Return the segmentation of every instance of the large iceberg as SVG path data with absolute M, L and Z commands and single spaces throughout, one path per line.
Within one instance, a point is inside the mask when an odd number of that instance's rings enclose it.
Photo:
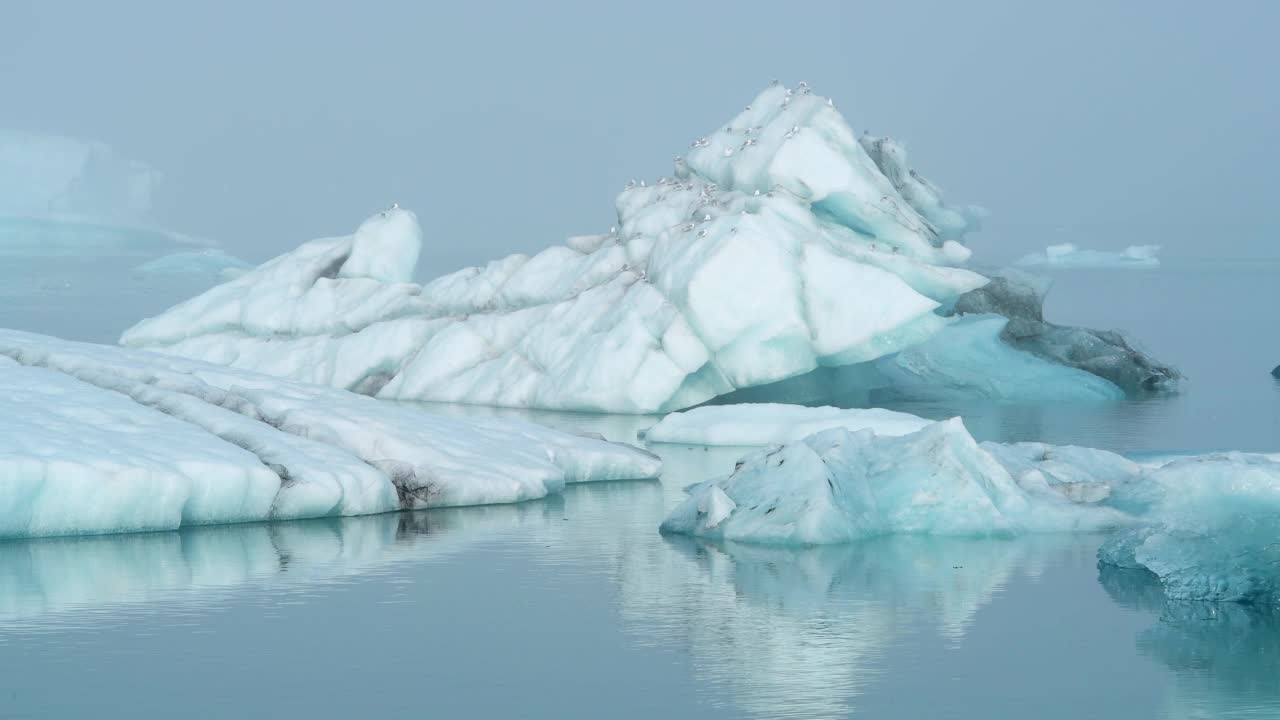
M 352 236 L 314 241 L 126 331 L 121 343 L 395 399 L 637 414 L 683 409 L 738 392 L 797 381 L 823 387 L 824 373 L 839 372 L 839 391 L 876 391 L 926 397 L 941 392 L 1020 400 L 1122 397 L 1124 390 L 1110 381 L 1004 343 L 999 317 L 984 325 L 945 316 L 960 297 L 987 284 L 989 278 L 961 267 L 971 252 L 958 240 L 977 225 L 981 210 L 946 206 L 934 186 L 908 166 L 903 148 L 888 138 L 858 137 L 830 101 L 799 87 L 771 86 L 742 112 L 676 160 L 672 177 L 629 183 L 616 200 L 618 223 L 609 233 L 576 237 L 531 257 L 522 254 L 447 275 L 422 286 L 411 284 L 422 236 L 412 212 L 394 207 L 367 220 Z
M 186 525 L 376 513 L 399 509 L 512 502 L 543 497 L 571 482 L 656 477 L 661 465 L 655 457 L 636 448 L 563 433 L 516 420 L 451 418 L 342 391 L 151 353 L 67 341 L 15 331 L 0 331 L 0 537 L 75 534 L 168 529 Z
M 1017 265 L 1057 268 L 1104 268 L 1127 269 L 1148 269 L 1158 267 L 1160 263 L 1158 256 L 1161 246 L 1157 245 L 1140 245 L 1130 246 L 1121 251 L 1103 251 L 1082 249 L 1071 242 L 1048 246 L 1043 252 L 1026 255 L 1017 261 Z

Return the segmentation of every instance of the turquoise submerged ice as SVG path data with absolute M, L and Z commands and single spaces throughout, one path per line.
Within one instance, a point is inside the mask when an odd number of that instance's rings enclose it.
M 1280 462 L 1274 456 L 1231 453 L 1173 460 L 1149 473 L 1156 486 L 1149 489 L 1147 523 L 1116 534 L 1098 551 L 1101 562 L 1120 567 L 1146 569 L 1158 577 L 1168 596 L 1177 599 L 1234 601 L 1273 605 L 1280 601 Z
M 660 461 L 639 449 L 559 432 L 517 420 L 451 418 L 342 391 L 162 355 L 0 330 L 0 537 L 82 534 L 171 529 L 187 525 L 379 513 L 399 509 L 515 502 L 546 497 L 571 482 L 657 477 Z
M 1280 596 L 1280 551 L 1274 541 L 1280 529 L 1280 457 L 1237 453 L 1186 457 L 1140 464 L 1102 450 L 1035 443 L 976 443 L 958 418 L 930 424 L 906 435 L 832 429 L 746 456 L 732 475 L 695 485 L 662 524 L 662 531 L 724 540 L 781 545 L 815 545 L 850 542 L 881 535 L 985 536 L 1041 532 L 1114 531 L 1098 553 L 1101 563 L 1153 572 L 1172 599 L 1275 603 Z

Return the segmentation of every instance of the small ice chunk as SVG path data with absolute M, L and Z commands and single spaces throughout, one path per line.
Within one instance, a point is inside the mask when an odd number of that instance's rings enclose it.
M 921 429 L 932 422 L 910 414 L 881 409 L 844 409 L 832 407 L 808 407 L 797 405 L 761 403 L 757 404 L 713 405 L 667 415 L 657 424 L 642 434 L 648 443 L 677 443 L 703 445 L 760 446 L 792 442 L 826 429 L 841 427 L 851 431 L 870 430 L 880 435 L 904 435 Z

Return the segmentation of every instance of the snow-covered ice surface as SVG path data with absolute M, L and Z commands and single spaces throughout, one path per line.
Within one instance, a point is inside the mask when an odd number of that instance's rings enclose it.
M 833 368 L 862 367 L 852 378 L 901 384 L 902 393 L 943 382 L 945 390 L 1023 400 L 1119 397 L 1123 391 L 1108 382 L 1003 345 L 994 326 L 984 335 L 995 347 L 942 372 L 933 366 L 940 349 L 968 342 L 973 329 L 942 314 L 958 297 L 987 283 L 987 278 L 961 266 L 971 253 L 957 240 L 978 225 L 980 209 L 946 205 L 935 187 L 908 166 L 902 146 L 886 138 L 858 137 L 829 101 L 802 88 L 771 87 L 675 163 L 673 176 L 628 185 L 616 200 L 618 224 L 608 233 L 575 237 L 534 256 L 517 255 L 439 278 L 421 287 L 410 283 L 422 239 L 413 213 L 395 207 L 370 218 L 353 236 L 315 241 L 128 330 L 121 343 L 395 399 L 618 413 L 653 413 L 687 408 L 742 389 L 765 386 Z M 901 355 L 937 337 L 939 347 Z M 880 361 L 897 364 L 884 373 L 868 365 Z
M 851 409 L 762 403 L 749 404 L 705 406 L 667 415 L 657 424 L 643 432 L 644 441 L 651 443 L 674 443 L 716 446 L 749 446 L 779 444 L 799 440 L 820 431 L 833 428 L 844 428 L 851 431 L 867 429 L 881 435 L 904 435 L 923 428 L 929 421 L 910 414 L 881 409 Z
M 333 389 L 151 353 L 67 341 L 15 331 L 0 331 L 0 536 L 30 536 L 170 529 L 185 525 L 375 513 L 398 509 L 513 502 L 543 497 L 575 481 L 656 478 L 661 465 L 654 456 L 635 448 L 567 434 L 517 420 L 450 418 Z
M 1274 540 L 1280 529 L 1280 463 L 1274 455 L 1229 453 L 1135 462 L 1105 450 L 1034 443 L 976 443 L 957 417 L 899 436 L 834 429 L 748 455 L 731 475 L 695 485 L 661 525 L 664 532 L 727 540 L 779 545 L 834 544 L 893 534 L 981 536 L 1044 532 L 1117 530 L 1098 551 L 1105 565 L 1151 571 L 1172 599 L 1246 602 L 1273 606 L 1280 598 L 1280 553 Z
M 1027 255 L 1016 261 L 1019 266 L 1059 268 L 1105 268 L 1128 269 L 1148 269 L 1158 267 L 1160 263 L 1158 256 L 1161 246 L 1157 245 L 1140 245 L 1130 246 L 1119 252 L 1083 249 L 1070 242 L 1046 247 L 1044 251 Z

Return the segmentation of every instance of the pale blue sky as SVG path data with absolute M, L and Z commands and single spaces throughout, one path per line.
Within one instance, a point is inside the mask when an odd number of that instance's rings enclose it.
M 215 238 L 255 261 L 311 237 L 346 233 L 368 214 L 394 201 L 418 210 L 428 238 L 424 275 L 513 251 L 532 251 L 572 234 L 608 229 L 613 197 L 628 178 L 661 176 L 691 139 L 727 120 L 774 76 L 831 95 L 856 129 L 891 134 L 907 143 L 919 169 L 943 185 L 951 199 L 981 203 L 994 212 L 987 232 L 972 241 L 981 258 L 1018 253 L 1065 240 L 1098 247 L 1163 241 L 1169 254 L 1276 255 L 1273 203 L 1280 152 L 1278 91 L 1280 3 L 1239 0 L 1220 2 L 842 2 L 424 3 L 407 1 L 174 3 L 157 0 L 8 0 L 0 14 L 0 127 L 52 131 L 100 139 L 167 172 L 159 212 L 176 229 Z

